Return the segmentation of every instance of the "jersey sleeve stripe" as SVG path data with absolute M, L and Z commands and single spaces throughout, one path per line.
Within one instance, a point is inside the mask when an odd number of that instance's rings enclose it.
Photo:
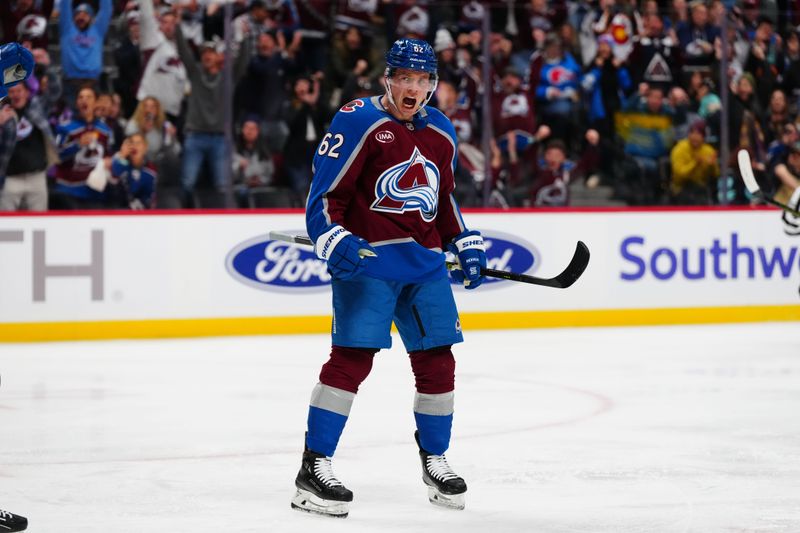
M 455 173 L 455 166 L 456 148 L 455 143 L 451 136 L 447 134 L 444 130 L 432 124 L 428 124 L 428 127 L 437 132 L 445 138 L 449 142 L 453 149 L 453 152 L 451 157 L 451 161 L 450 165 L 453 172 Z
M 374 123 L 371 127 L 366 130 L 335 178 L 325 193 L 322 194 L 323 211 L 323 215 L 328 225 L 333 224 L 328 211 L 327 194 L 333 191 L 341 181 L 348 171 L 352 163 L 360 152 L 369 134 L 383 124 L 391 120 L 387 118 L 383 118 Z
M 455 215 L 456 220 L 461 231 L 462 232 L 466 231 L 466 227 L 462 216 L 454 195 L 451 192 L 450 196 L 450 200 L 453 211 Z

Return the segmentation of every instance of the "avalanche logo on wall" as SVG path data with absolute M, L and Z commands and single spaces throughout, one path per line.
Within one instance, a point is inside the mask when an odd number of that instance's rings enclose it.
M 538 269 L 540 261 L 540 255 L 537 249 L 526 241 L 516 236 L 489 230 L 480 230 L 485 243 L 487 259 L 487 268 L 531 275 Z M 505 281 L 501 279 L 486 277 L 481 288 L 488 285 L 497 286 L 506 286 L 506 284 L 496 285 Z M 447 252 L 447 261 L 455 261 L 453 255 Z M 451 284 L 461 286 L 451 278 Z
M 428 223 L 435 218 L 438 207 L 438 197 L 440 181 L 440 174 L 436 165 L 421 154 L 417 147 L 409 159 L 386 170 L 378 177 L 375 187 L 375 193 L 376 199 L 371 206 L 371 210 L 390 213 L 403 213 L 409 211 L 419 211 L 422 218 Z
M 226 268 L 233 278 L 249 286 L 263 290 L 291 290 L 304 289 L 309 291 L 318 290 L 327 290 L 331 278 L 327 270 L 326 262 L 318 259 L 312 251 L 287 242 L 270 240 L 268 236 L 260 236 L 241 243 L 232 249 L 226 257 Z

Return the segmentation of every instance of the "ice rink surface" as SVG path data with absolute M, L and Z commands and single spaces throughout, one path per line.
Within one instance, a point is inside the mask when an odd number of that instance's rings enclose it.
M 444 510 L 428 504 L 413 436 L 413 382 L 407 358 L 399 345 L 379 355 L 357 398 L 333 465 L 338 476 L 356 495 L 347 520 L 311 516 L 289 508 L 300 457 L 308 398 L 329 348 L 328 336 L 234 338 L 0 345 L 0 507 L 29 517 L 31 533 L 226 532 L 569 532 L 800 532 L 800 323 L 782 324 L 467 332 L 467 342 L 454 349 L 458 362 L 454 439 L 447 459 L 469 484 L 465 511 Z

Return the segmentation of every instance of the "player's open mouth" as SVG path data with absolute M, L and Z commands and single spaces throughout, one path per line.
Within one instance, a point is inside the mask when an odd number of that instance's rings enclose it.
M 405 97 L 402 101 L 402 105 L 405 109 L 412 110 L 416 108 L 417 104 L 417 100 L 414 98 L 409 97 Z

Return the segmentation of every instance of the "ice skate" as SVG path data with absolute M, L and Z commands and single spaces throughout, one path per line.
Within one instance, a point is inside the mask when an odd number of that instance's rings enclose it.
M 419 445 L 419 434 L 415 431 L 415 438 L 419 448 L 419 452 L 422 464 L 423 481 L 428 487 L 428 496 L 431 503 L 444 507 L 461 510 L 465 508 L 465 499 L 464 494 L 467 489 L 464 479 L 455 474 L 448 464 L 444 455 L 430 454 Z
M 331 458 L 307 449 L 305 449 L 300 470 L 295 481 L 297 491 L 291 503 L 292 508 L 311 513 L 340 518 L 348 517 L 349 505 L 353 498 L 353 493 L 345 487 L 335 476 L 332 469 Z
M 0 533 L 5 533 L 20 532 L 26 530 L 28 523 L 27 519 L 4 510 L 0 509 Z

